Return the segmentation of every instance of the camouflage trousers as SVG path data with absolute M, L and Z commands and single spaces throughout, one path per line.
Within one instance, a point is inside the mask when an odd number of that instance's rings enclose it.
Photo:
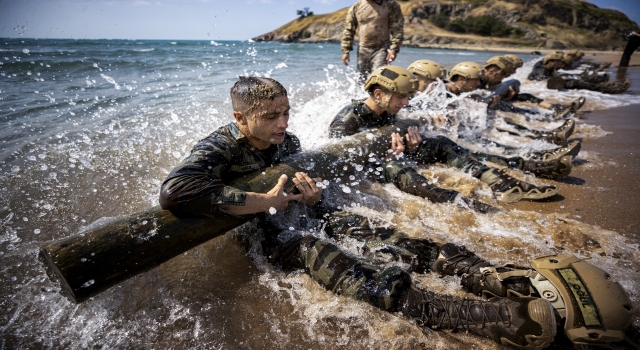
M 386 59 L 388 51 L 389 45 L 384 45 L 386 46 L 373 48 L 367 47 L 358 47 L 357 62 L 357 71 L 361 74 L 363 79 L 365 79 L 369 76 L 372 71 L 379 67 L 387 64 Z
M 410 238 L 396 230 L 382 227 L 373 227 L 367 218 L 346 212 L 334 212 L 324 219 L 323 227 L 326 234 L 336 242 L 349 238 L 364 242 L 360 256 L 354 256 L 345 252 L 335 243 L 312 236 L 296 235 L 284 243 L 278 243 L 277 237 L 281 232 L 266 232 L 265 239 L 262 244 L 263 250 L 271 263 L 279 266 L 285 271 L 303 269 L 323 287 L 339 295 L 365 301 L 384 310 L 392 312 L 398 311 L 402 306 L 404 295 L 411 285 L 411 280 L 407 271 L 427 272 L 431 264 L 438 256 L 440 246 L 430 240 Z M 409 266 L 405 271 L 396 264 L 388 265 L 388 260 L 402 262 Z
M 482 174 L 491 168 L 483 163 L 473 154 L 467 149 L 460 146 L 453 141 L 443 136 L 438 136 L 429 138 L 423 139 L 416 152 L 413 156 L 417 163 L 424 164 L 443 163 L 450 167 L 456 167 L 473 176 L 479 178 Z
M 520 157 L 507 157 L 481 152 L 471 152 L 467 149 L 460 146 L 453 141 L 443 136 L 424 139 L 413 157 L 419 164 L 443 163 L 451 167 L 456 167 L 477 178 L 490 169 L 483 161 L 488 161 L 500 165 L 518 169 L 522 169 L 526 161 Z M 401 191 L 428 199 L 435 203 L 452 202 L 458 192 L 437 188 L 414 169 L 403 162 L 394 161 L 386 163 L 383 167 L 386 182 L 394 183 Z

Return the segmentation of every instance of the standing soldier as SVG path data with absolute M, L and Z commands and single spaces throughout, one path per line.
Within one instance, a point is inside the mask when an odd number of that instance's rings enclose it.
M 345 27 L 341 44 L 343 54 L 342 60 L 345 65 L 349 65 L 350 59 L 349 52 L 353 50 L 353 43 L 356 30 L 359 26 L 359 39 L 357 68 L 364 80 L 375 68 L 394 62 L 403 39 L 404 18 L 399 4 L 394 0 L 358 0 L 348 11 L 345 22 Z

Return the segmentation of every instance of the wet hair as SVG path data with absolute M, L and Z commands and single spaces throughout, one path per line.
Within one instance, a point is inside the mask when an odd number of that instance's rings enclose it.
M 249 114 L 261 104 L 264 100 L 273 100 L 277 97 L 283 96 L 287 96 L 287 90 L 277 81 L 270 78 L 240 76 L 238 81 L 233 86 L 230 91 L 233 110 L 247 114 Z
M 379 84 L 372 84 L 367 91 L 370 96 L 373 96 L 376 89 L 380 89 L 380 90 L 387 95 L 393 93 L 388 89 Z

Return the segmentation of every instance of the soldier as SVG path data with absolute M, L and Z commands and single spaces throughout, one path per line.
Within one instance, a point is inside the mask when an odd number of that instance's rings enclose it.
M 395 123 L 397 112 L 407 105 L 409 96 L 416 91 L 418 84 L 412 73 L 403 68 L 394 66 L 384 66 L 375 70 L 366 81 L 365 89 L 370 96 L 363 100 L 355 100 L 339 112 L 330 125 L 330 136 L 341 137 L 354 134 L 365 129 L 379 127 Z M 408 157 L 421 164 L 442 163 L 459 168 L 486 183 L 490 186 L 498 200 L 506 202 L 514 202 L 525 199 L 532 200 L 547 198 L 556 194 L 559 190 L 554 186 L 544 186 L 540 187 L 514 179 L 503 171 L 487 166 L 472 155 L 469 150 L 461 147 L 451 140 L 443 136 L 423 139 L 416 129 L 410 129 L 405 138 L 407 143 Z M 383 166 L 386 180 L 393 183 L 405 192 L 416 191 L 428 185 L 428 181 L 411 168 L 398 161 Z M 570 159 L 562 158 L 544 162 L 527 161 L 515 156 L 511 161 L 505 158 L 504 163 L 520 167 L 520 169 L 534 172 L 538 176 L 558 177 L 565 176 L 570 172 Z M 455 84 L 462 86 L 477 86 L 479 79 L 475 74 L 465 79 L 464 84 L 457 78 Z
M 580 97 L 574 101 L 568 106 L 560 104 L 556 104 L 546 101 L 531 94 L 518 91 L 512 100 L 514 102 L 532 102 L 545 109 L 552 109 L 560 113 L 555 115 L 554 119 L 558 119 L 569 113 L 574 113 L 580 109 L 584 104 L 587 98 L 583 97 Z M 511 61 L 515 69 L 519 68 L 523 66 L 523 61 L 516 55 L 512 54 L 508 54 L 503 56 Z
M 631 82 L 627 79 L 620 81 L 613 82 L 605 81 L 589 81 L 589 79 L 575 78 L 559 75 L 556 71 L 565 67 L 567 63 L 562 52 L 554 52 L 544 57 L 542 61 L 537 62 L 527 79 L 531 80 L 547 80 L 547 88 L 559 90 L 564 88 L 569 89 L 583 89 L 605 93 L 614 94 L 619 94 L 625 92 L 631 86 Z
M 632 31 L 624 37 L 628 42 L 623 52 L 619 65 L 619 67 L 628 67 L 631 56 L 640 46 L 640 34 L 634 31 Z
M 413 287 L 410 275 L 396 264 L 389 265 L 347 254 L 332 242 L 291 230 L 278 227 L 280 221 L 267 219 L 265 212 L 284 211 L 291 202 L 320 214 L 329 210 L 321 200 L 322 191 L 313 178 L 298 172 L 293 180 L 300 193 L 287 195 L 282 191 L 287 176 L 282 176 L 272 190 L 265 194 L 245 192 L 225 184 L 232 179 L 279 162 L 285 157 L 300 150 L 298 139 L 286 131 L 289 117 L 289 106 L 286 90 L 277 82 L 269 78 L 241 77 L 231 90 L 235 122 L 222 127 L 196 144 L 190 155 L 171 171 L 161 188 L 160 201 L 163 208 L 181 216 L 214 216 L 224 212 L 234 215 L 260 214 L 265 237 L 262 247 L 270 262 L 286 271 L 302 268 L 321 285 L 337 294 L 363 301 L 389 312 L 399 312 L 426 328 L 464 331 L 493 340 L 504 345 L 516 345 L 529 349 L 540 349 L 549 345 L 555 336 L 556 324 L 553 308 L 547 300 L 533 297 L 506 297 L 509 290 L 521 290 L 517 277 L 504 283 L 482 269 L 489 267 L 503 272 L 511 269 L 493 265 L 460 246 L 449 243 L 442 246 L 426 239 L 412 239 L 392 229 L 373 228 L 366 218 L 343 212 L 313 216 L 309 222 L 299 224 L 309 232 L 309 226 L 324 230 L 327 235 L 338 240 L 347 237 L 370 242 L 371 250 L 383 250 L 397 260 L 410 264 L 409 271 L 424 272 L 431 270 L 441 274 L 462 276 L 462 286 L 471 293 L 501 296 L 488 301 L 463 299 Z
M 446 71 L 441 65 L 434 61 L 430 60 L 417 60 L 410 64 L 407 69 L 415 76 L 418 81 L 418 91 L 422 92 L 426 91 L 430 84 L 436 81 L 437 79 L 444 80 L 446 79 Z
M 359 34 L 358 55 L 357 69 L 363 79 L 367 77 L 371 71 L 382 65 L 389 64 L 395 60 L 403 40 L 404 18 L 399 5 L 395 0 L 360 0 L 349 8 L 346 18 L 341 46 L 343 54 L 342 61 L 345 65 L 349 65 L 350 59 L 349 52 L 353 50 L 354 37 L 357 29 Z

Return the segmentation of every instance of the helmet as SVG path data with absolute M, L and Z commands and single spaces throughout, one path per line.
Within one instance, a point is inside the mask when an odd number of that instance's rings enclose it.
M 513 64 L 515 68 L 518 68 L 523 66 L 523 61 L 517 55 L 513 54 L 507 54 L 502 57 L 504 57 L 512 61 Z
M 633 305 L 628 295 L 619 283 L 614 280 L 611 275 L 597 267 L 570 254 L 540 256 L 533 260 L 531 265 L 541 276 L 530 278 L 532 284 L 542 297 L 550 302 L 561 317 L 565 319 L 565 335 L 575 344 L 581 345 L 596 344 L 605 344 L 624 340 L 624 332 L 632 322 Z
M 418 81 L 409 70 L 396 66 L 383 66 L 374 70 L 367 79 L 363 90 L 368 91 L 373 85 L 377 84 L 385 88 L 394 93 L 407 94 L 414 93 L 418 88 Z
M 450 81 L 454 76 L 458 75 L 463 77 L 467 79 L 479 79 L 483 77 L 483 69 L 475 62 L 466 61 L 456 64 L 451 70 L 449 74 Z
M 483 65 L 486 70 L 489 66 L 494 65 L 498 67 L 503 71 L 506 73 L 510 74 L 514 72 L 515 68 L 512 61 L 502 56 L 495 56 L 491 58 Z
M 574 60 L 574 59 L 570 54 L 566 53 L 563 56 L 563 61 L 564 61 L 566 65 L 570 65 Z
M 435 78 L 445 79 L 446 75 L 446 70 L 436 62 L 429 60 L 419 60 L 414 62 L 409 65 L 408 70 L 414 74 L 422 76 L 428 79 L 437 79 Z
M 546 64 L 548 61 L 553 60 L 564 60 L 564 54 L 561 52 L 554 52 L 550 54 L 549 54 L 543 58 L 543 64 Z

